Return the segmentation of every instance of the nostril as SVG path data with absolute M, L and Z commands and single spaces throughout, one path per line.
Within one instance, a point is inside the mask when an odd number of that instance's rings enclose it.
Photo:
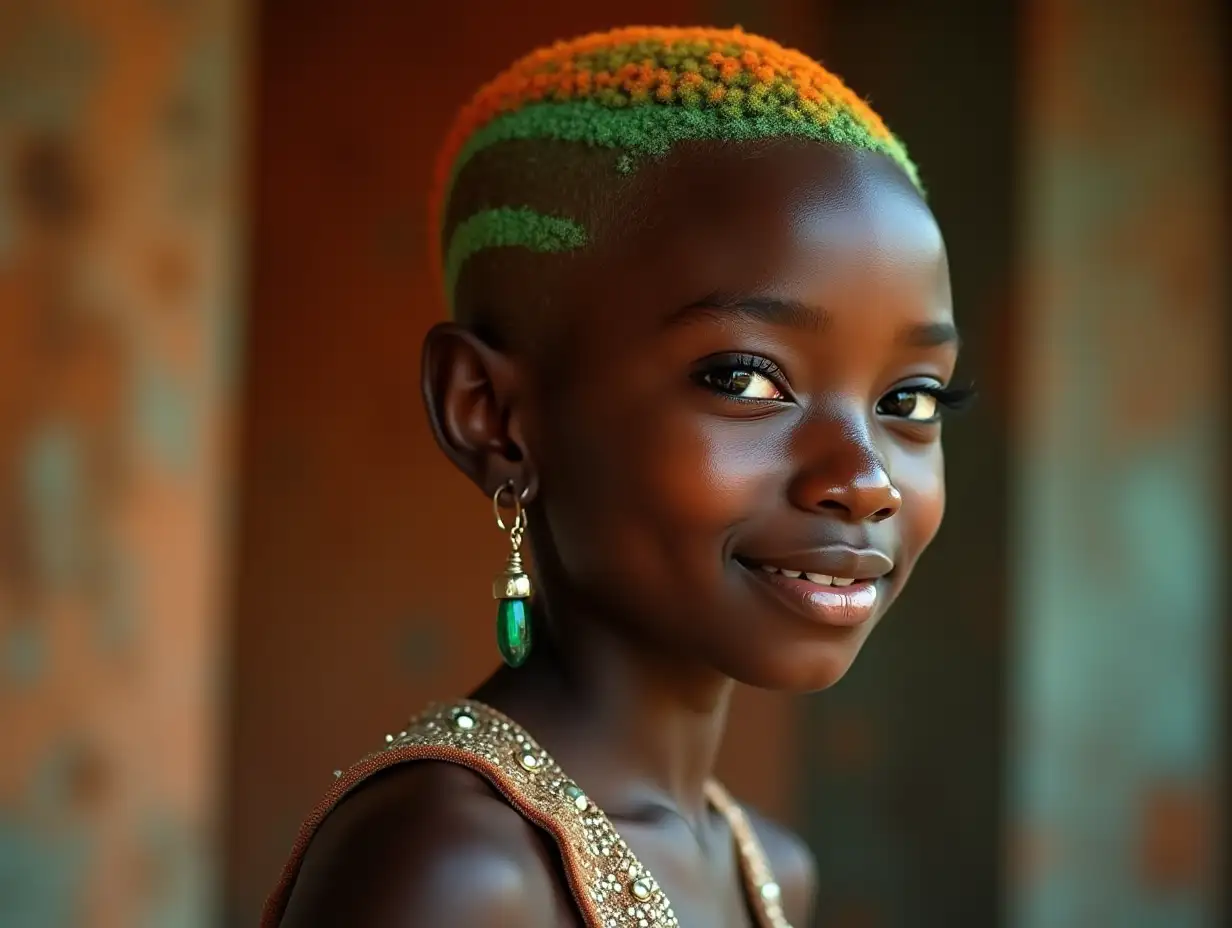
M 844 511 L 848 510 L 846 506 L 839 502 L 831 499 L 827 499 L 822 501 L 820 505 L 822 509 L 827 509 Z
M 871 517 L 872 521 L 879 522 L 889 518 L 896 510 L 892 507 L 886 507 L 876 511 Z

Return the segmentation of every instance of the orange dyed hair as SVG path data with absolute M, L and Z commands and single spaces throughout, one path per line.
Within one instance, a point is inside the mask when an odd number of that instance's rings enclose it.
M 738 141 L 794 136 L 880 152 L 895 162 L 919 189 L 918 173 L 905 150 L 877 114 L 836 76 L 806 55 L 738 29 L 629 27 L 563 41 L 528 54 L 483 87 L 459 112 L 438 155 L 429 203 L 434 267 L 444 272 L 449 291 L 463 261 L 477 250 L 498 245 L 519 245 L 543 252 L 576 247 L 585 236 L 579 228 L 561 236 L 562 217 L 544 217 L 540 223 L 526 204 L 509 204 L 465 219 L 465 241 L 453 241 L 444 255 L 441 235 L 450 193 L 464 166 L 476 152 L 509 140 L 546 140 L 587 144 L 621 150 L 620 170 L 634 171 L 639 159 L 665 153 L 678 141 L 704 139 Z

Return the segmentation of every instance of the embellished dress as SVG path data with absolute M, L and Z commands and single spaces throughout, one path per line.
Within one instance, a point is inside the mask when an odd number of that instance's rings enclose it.
M 519 814 L 552 836 L 560 853 L 569 888 L 587 928 L 680 928 L 666 895 L 616 831 L 608 818 L 521 727 L 499 712 L 474 700 L 433 705 L 412 720 L 404 731 L 388 737 L 386 747 L 336 775 L 335 784 L 302 827 L 277 887 L 266 902 L 261 928 L 277 928 L 283 916 L 307 848 L 319 826 L 343 798 L 374 774 L 397 764 L 423 760 L 457 763 L 484 777 Z M 711 781 L 705 790 L 710 804 L 726 819 L 734 835 L 745 891 L 757 928 L 790 928 L 781 907 L 780 892 L 754 830 L 740 807 L 717 782 Z

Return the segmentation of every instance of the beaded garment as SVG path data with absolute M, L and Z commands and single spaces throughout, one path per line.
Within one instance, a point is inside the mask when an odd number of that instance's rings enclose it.
M 278 885 L 266 903 L 261 928 L 276 928 L 280 923 L 306 851 L 318 827 L 343 798 L 372 775 L 395 764 L 427 759 L 461 764 L 481 775 L 526 819 L 552 835 L 559 850 L 570 890 L 588 928 L 680 928 L 666 895 L 616 831 L 606 816 L 521 727 L 498 711 L 472 700 L 447 705 L 435 704 L 410 721 L 405 731 L 387 737 L 386 749 L 370 755 L 346 771 L 337 771 L 335 784 L 303 826 Z M 735 838 L 745 891 L 757 928 L 790 928 L 781 907 L 780 893 L 760 844 L 744 812 L 717 782 L 708 783 L 707 799 L 729 824 Z

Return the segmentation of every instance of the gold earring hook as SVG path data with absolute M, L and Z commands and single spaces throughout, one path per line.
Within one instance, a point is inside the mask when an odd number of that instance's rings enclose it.
M 498 527 L 502 530 L 521 535 L 526 526 L 526 518 L 522 503 L 527 491 L 517 492 L 513 481 L 508 481 L 497 489 L 493 495 L 493 510 Z M 512 498 L 513 520 L 511 525 L 506 525 L 502 510 L 509 507 L 503 507 L 502 502 L 506 494 Z

